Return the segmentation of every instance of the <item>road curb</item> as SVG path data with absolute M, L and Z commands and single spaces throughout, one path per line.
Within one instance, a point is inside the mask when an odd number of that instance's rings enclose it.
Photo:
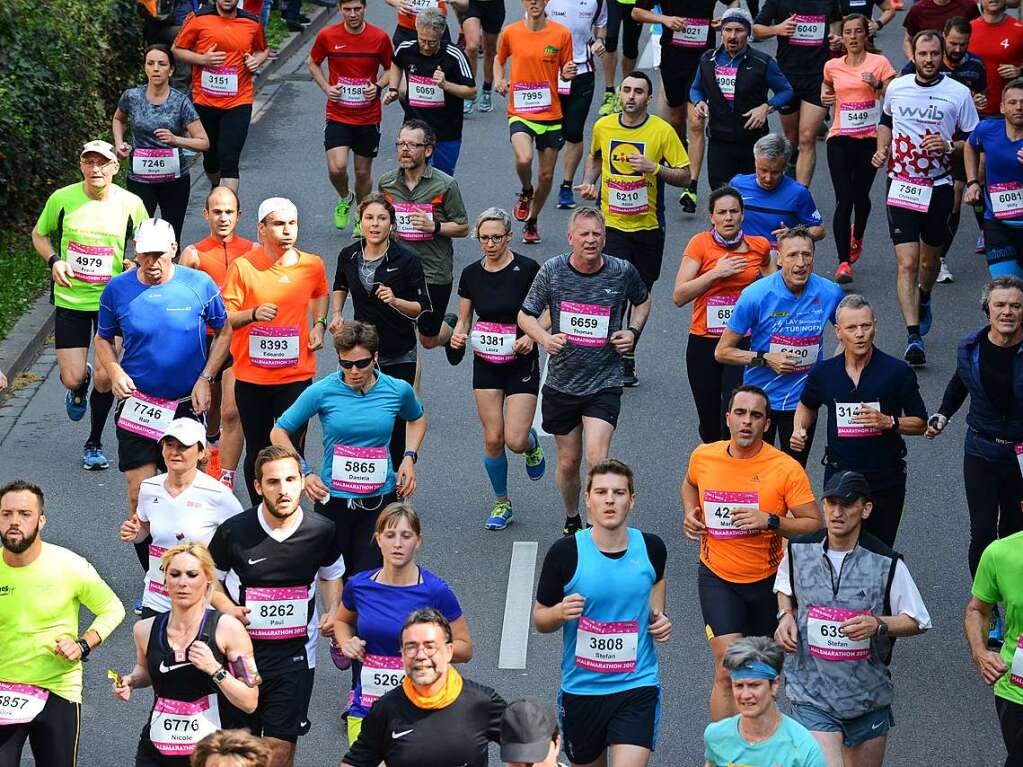
M 0 369 L 10 381 L 31 367 L 53 331 L 55 311 L 47 291 L 34 302 L 0 343 Z M 311 21 L 302 32 L 293 33 L 287 37 L 279 50 L 277 58 L 260 70 L 254 84 L 256 93 L 271 82 L 271 78 L 285 62 L 311 38 L 324 28 L 336 13 L 336 7 L 328 8 L 317 6 Z

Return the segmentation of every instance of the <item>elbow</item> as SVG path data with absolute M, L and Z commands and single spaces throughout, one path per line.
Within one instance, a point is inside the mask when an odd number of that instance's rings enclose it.
M 252 688 L 247 690 L 247 694 L 243 698 L 238 707 L 246 714 L 254 714 L 258 706 L 258 688 Z
M 474 649 L 471 639 L 466 638 L 456 643 L 456 647 L 453 656 L 453 662 L 458 663 L 467 663 L 472 659 Z
M 673 303 L 677 306 L 675 307 L 681 308 L 685 306 L 686 302 L 684 294 L 681 290 L 677 289 L 673 291 L 672 297 Z

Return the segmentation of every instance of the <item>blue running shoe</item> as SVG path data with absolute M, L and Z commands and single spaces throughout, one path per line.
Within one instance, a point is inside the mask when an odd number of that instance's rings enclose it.
M 910 336 L 908 342 L 904 356 L 905 361 L 910 365 L 916 367 L 926 365 L 926 356 L 924 343 L 921 337 L 917 336 Z
M 68 416 L 73 421 L 80 421 L 85 414 L 88 408 L 88 395 L 93 376 L 93 369 L 91 365 L 87 363 L 85 380 L 77 390 L 69 390 L 66 392 L 65 403 Z
M 531 428 L 530 433 L 536 443 L 536 447 L 524 453 L 527 475 L 531 480 L 535 481 L 539 480 L 544 476 L 545 470 L 545 459 L 544 452 L 540 443 L 539 437 L 535 430 Z
M 504 530 L 510 522 L 513 516 L 512 508 L 510 502 L 498 500 L 495 503 L 492 511 L 485 524 L 485 529 L 490 530 Z
M 89 443 L 85 445 L 82 462 L 83 468 L 87 470 L 94 471 L 105 470 L 109 468 L 109 464 L 101 445 Z
M 143 612 L 143 601 L 141 597 L 135 601 L 133 608 L 133 613 L 137 616 L 142 616 Z
M 921 297 L 919 307 L 919 323 L 921 336 L 925 336 L 931 328 L 933 321 L 933 315 L 931 307 L 931 298 L 929 295 L 926 301 Z
M 557 205 L 558 209 L 574 209 L 576 205 L 572 188 L 570 185 L 562 184 L 559 189 L 558 203 Z

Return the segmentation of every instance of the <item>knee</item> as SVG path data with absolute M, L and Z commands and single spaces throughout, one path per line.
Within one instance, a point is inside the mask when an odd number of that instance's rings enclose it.
M 81 386 L 85 379 L 84 371 L 82 371 L 81 375 L 75 375 L 70 372 L 61 371 L 60 376 L 61 381 L 65 388 L 72 390 L 76 390 Z
M 355 176 L 357 183 L 372 183 L 372 175 L 371 168 L 364 168 L 356 167 L 355 172 Z
M 221 429 L 232 428 L 236 429 L 240 427 L 240 420 L 238 411 L 236 405 L 223 405 L 221 408 Z
M 521 436 L 506 436 L 505 443 L 508 449 L 517 454 L 522 454 L 529 448 L 529 440 L 528 435 L 523 435 Z
M 803 128 L 799 130 L 798 139 L 799 147 L 801 151 L 815 151 L 817 139 L 817 130 L 814 129 Z
M 498 434 L 485 436 L 484 447 L 485 452 L 488 456 L 495 457 L 500 456 L 504 448 L 504 442 L 503 437 L 499 432 Z
M 538 182 L 541 184 L 550 184 L 553 182 L 554 172 L 554 168 L 541 167 L 538 172 Z
M 581 455 L 574 453 L 567 454 L 559 451 L 557 459 L 558 469 L 563 474 L 578 475 L 581 467 Z

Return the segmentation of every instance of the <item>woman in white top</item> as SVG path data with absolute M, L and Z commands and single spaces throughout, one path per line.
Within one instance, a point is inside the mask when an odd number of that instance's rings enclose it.
M 121 525 L 120 536 L 122 542 L 148 546 L 148 567 L 146 572 L 141 613 L 145 618 L 169 611 L 170 604 L 160 563 L 162 554 L 179 543 L 190 542 L 208 544 L 220 523 L 244 510 L 230 489 L 200 470 L 207 457 L 205 426 L 191 419 L 179 418 L 171 422 L 160 441 L 160 445 L 167 472 L 144 481 L 141 485 L 136 515 Z

